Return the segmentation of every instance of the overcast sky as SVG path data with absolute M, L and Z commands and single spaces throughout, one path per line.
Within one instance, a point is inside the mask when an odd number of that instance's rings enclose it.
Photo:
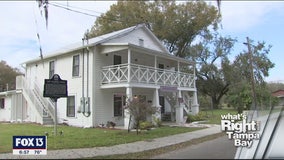
M 42 45 L 43 56 L 62 47 L 78 42 L 81 42 L 84 32 L 92 26 L 98 16 L 102 13 L 106 12 L 112 4 L 117 3 L 114 1 L 82 1 L 78 2 L 72 1 L 50 1 L 53 5 L 49 5 L 49 12 L 48 29 L 45 25 L 45 19 L 40 15 L 40 11 L 36 2 L 32 1 L 17 2 L 15 1 L 0 1 L 0 17 L 1 21 L 0 28 L 0 60 L 5 60 L 10 66 L 21 68 L 20 64 L 28 60 L 39 57 L 39 46 Z M 246 36 L 254 40 L 256 45 L 256 41 L 264 41 L 268 44 L 272 44 L 272 48 L 269 57 L 272 62 L 275 63 L 275 67 L 270 71 L 270 76 L 265 80 L 270 81 L 284 81 L 284 54 L 281 52 L 284 45 L 284 32 L 282 29 L 284 25 L 284 2 L 280 1 L 227 1 L 221 1 L 222 23 L 223 29 L 221 31 L 223 35 L 229 35 L 234 38 L 236 37 L 239 41 L 236 45 L 232 57 L 248 47 L 242 43 L 246 41 Z M 77 13 L 66 9 L 54 6 L 60 4 L 70 8 L 79 11 L 89 14 L 89 15 Z M 36 34 L 39 33 L 41 38 L 39 43 Z M 214 0 L 212 4 L 217 4 Z

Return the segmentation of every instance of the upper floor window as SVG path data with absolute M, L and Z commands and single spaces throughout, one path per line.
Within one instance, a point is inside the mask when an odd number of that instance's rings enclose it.
M 50 61 L 49 64 L 49 77 L 52 78 L 52 77 L 55 73 L 55 65 L 54 61 Z
M 79 55 L 75 55 L 74 57 L 73 55 L 73 65 L 72 72 L 72 76 L 79 76 Z
M 4 98 L 0 98 L 0 109 L 4 109 L 5 107 L 5 99 Z

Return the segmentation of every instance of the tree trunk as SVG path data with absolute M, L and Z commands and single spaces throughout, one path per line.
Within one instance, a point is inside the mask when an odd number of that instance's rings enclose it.
M 139 128 L 139 121 L 137 121 L 136 126 L 136 130 L 138 136 L 139 130 L 138 132 Z
M 218 109 L 219 103 L 220 99 L 219 101 L 216 97 L 211 97 L 212 99 L 212 103 L 213 109 Z

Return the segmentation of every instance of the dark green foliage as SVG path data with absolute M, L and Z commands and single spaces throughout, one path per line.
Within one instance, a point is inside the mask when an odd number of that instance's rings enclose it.
M 8 90 L 12 90 L 16 89 L 16 76 L 22 74 L 17 68 L 13 68 L 6 63 L 5 61 L 1 61 L 0 64 L 0 92 L 2 91 L 6 91 L 8 86 Z
M 150 122 L 146 121 L 142 121 L 141 123 L 140 121 L 140 126 L 138 127 L 142 130 L 147 130 L 153 127 L 154 125 Z
M 206 118 L 206 114 L 203 113 L 205 112 L 199 112 L 198 114 L 194 115 L 192 115 L 188 114 L 187 123 L 190 123 L 196 121 L 201 121 L 206 120 L 207 116 Z

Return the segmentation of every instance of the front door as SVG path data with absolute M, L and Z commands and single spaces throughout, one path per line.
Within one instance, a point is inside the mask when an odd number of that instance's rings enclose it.
M 164 96 L 159 96 L 159 100 L 161 108 L 161 114 L 165 113 L 165 101 Z
M 114 57 L 113 61 L 114 59 L 113 64 L 116 65 L 120 65 L 121 63 L 121 56 L 117 55 L 114 55 Z M 117 79 L 120 79 L 121 77 L 121 71 L 117 68 L 115 72 L 115 77 L 116 75 Z
M 121 64 L 121 56 L 117 55 L 114 55 L 114 60 L 113 64 L 116 65 L 117 65 Z

